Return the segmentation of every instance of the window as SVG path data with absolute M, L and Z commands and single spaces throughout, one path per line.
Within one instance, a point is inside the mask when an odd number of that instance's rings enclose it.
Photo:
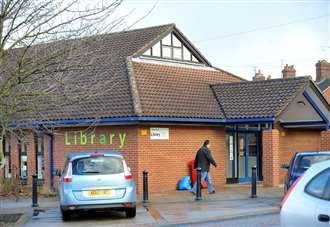
M 6 139 L 5 137 L 3 142 L 4 158 L 5 162 L 4 177 L 7 178 L 11 178 L 11 156 L 10 152 L 11 152 L 10 140 L 10 136 L 6 136 Z
M 44 147 L 43 134 L 42 134 L 38 133 L 40 134 L 35 134 L 35 138 L 36 154 L 36 168 L 38 177 L 38 181 L 43 181 L 45 176 L 45 172 L 44 155 Z
M 143 53 L 143 56 L 155 57 L 159 58 L 163 58 L 177 60 L 185 61 L 194 62 L 198 63 L 199 61 L 188 49 L 180 40 L 174 33 L 171 33 L 165 37 L 159 42 L 156 44 L 150 49 Z
M 328 168 L 317 175 L 308 183 L 305 189 L 305 192 L 310 195 L 317 198 L 322 199 L 330 199 L 325 197 L 326 187 L 329 183 L 330 179 L 330 168 Z
M 102 156 L 98 156 L 96 157 L 81 158 L 73 161 L 73 168 L 72 166 L 73 175 L 90 175 L 107 174 L 111 174 L 122 173 L 124 170 L 123 166 L 122 159 L 116 157 Z
M 18 140 L 19 154 L 19 164 L 20 174 L 20 178 L 23 182 L 27 182 L 28 172 L 28 167 L 27 160 L 28 162 L 27 151 L 27 146 L 26 142 L 22 141 L 23 140 Z

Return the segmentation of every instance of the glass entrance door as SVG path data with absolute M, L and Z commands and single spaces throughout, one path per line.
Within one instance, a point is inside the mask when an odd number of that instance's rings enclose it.
M 253 166 L 258 166 L 258 134 L 253 132 L 245 132 L 243 133 L 238 133 L 238 156 L 239 182 L 244 182 L 251 181 L 252 169 Z

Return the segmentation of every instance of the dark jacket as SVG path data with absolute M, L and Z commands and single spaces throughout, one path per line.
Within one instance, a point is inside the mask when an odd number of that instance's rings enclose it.
M 212 156 L 210 151 L 206 146 L 202 146 L 198 151 L 196 155 L 194 164 L 194 168 L 196 168 L 200 167 L 202 171 L 209 171 L 210 163 L 216 167 L 217 165 Z

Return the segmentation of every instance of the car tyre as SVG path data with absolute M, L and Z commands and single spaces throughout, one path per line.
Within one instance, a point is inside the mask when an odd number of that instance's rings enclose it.
M 130 218 L 134 218 L 136 215 L 136 207 L 132 207 L 134 208 L 126 208 L 125 211 L 127 217 Z
M 73 214 L 69 211 L 66 211 L 62 209 L 61 210 L 62 220 L 65 221 L 70 221 L 71 219 L 71 214 Z

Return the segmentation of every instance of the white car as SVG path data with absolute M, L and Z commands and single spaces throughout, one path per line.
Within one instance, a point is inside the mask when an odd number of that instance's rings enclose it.
M 281 208 L 280 216 L 281 220 L 281 226 L 325 226 L 330 227 L 330 160 L 322 162 L 313 165 L 300 177 L 296 181 L 289 189 L 283 199 L 280 206 Z

